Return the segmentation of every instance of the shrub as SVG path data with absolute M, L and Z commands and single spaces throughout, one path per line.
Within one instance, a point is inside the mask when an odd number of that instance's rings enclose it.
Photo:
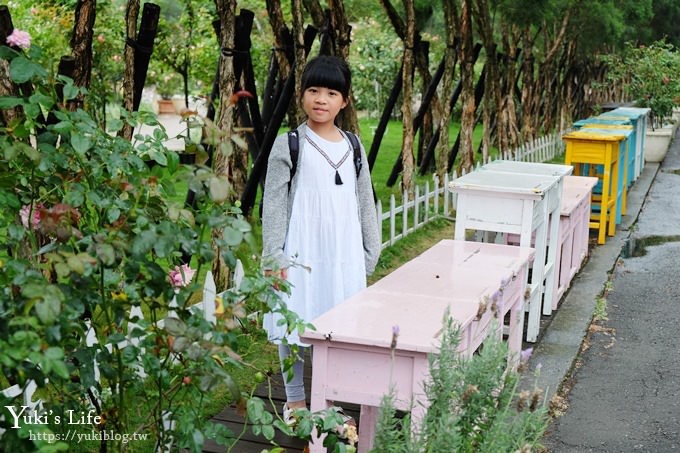
M 635 46 L 628 44 L 626 51 L 620 58 L 610 56 L 607 60 L 612 68 L 611 77 L 617 81 L 623 81 L 627 92 L 639 107 L 647 107 L 651 109 L 652 127 L 660 127 L 671 118 L 673 108 L 680 106 L 680 80 L 677 76 L 680 71 L 680 54 L 673 45 L 662 40 L 653 43 L 648 46 Z
M 461 357 L 457 350 L 459 343 L 459 332 L 452 319 L 446 316 L 439 353 L 430 357 L 430 380 L 425 386 L 428 407 L 417 434 L 412 433 L 410 415 L 406 415 L 402 420 L 397 420 L 392 394 L 384 398 L 378 423 L 374 451 L 381 453 L 412 453 L 449 451 L 464 452 L 535 451 L 547 426 L 548 418 L 540 389 L 517 393 L 519 373 L 508 367 L 506 344 L 492 336 L 485 341 L 479 353 L 468 359 Z

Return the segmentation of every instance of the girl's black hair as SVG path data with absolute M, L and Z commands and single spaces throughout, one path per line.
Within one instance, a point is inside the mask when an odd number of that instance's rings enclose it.
M 345 99 L 349 98 L 349 92 L 351 84 L 351 72 L 346 62 L 339 57 L 331 56 L 318 56 L 308 61 L 303 73 L 301 81 L 301 87 L 303 92 L 308 88 L 314 86 L 327 88 L 339 91 Z

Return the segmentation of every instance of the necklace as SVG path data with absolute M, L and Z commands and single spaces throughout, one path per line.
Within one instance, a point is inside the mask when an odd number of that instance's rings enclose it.
M 343 182 L 338 171 L 340 167 L 348 157 L 350 153 L 349 147 L 345 154 L 338 163 L 334 163 L 328 155 L 322 150 L 320 146 L 313 141 L 307 134 L 305 137 L 308 142 L 322 155 L 333 169 L 335 169 L 335 185 L 342 185 Z

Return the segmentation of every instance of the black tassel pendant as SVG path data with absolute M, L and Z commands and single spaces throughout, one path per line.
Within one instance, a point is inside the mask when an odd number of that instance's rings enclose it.
M 335 184 L 338 185 L 342 185 L 343 183 L 343 182 L 339 174 L 338 170 L 336 170 L 335 177 Z

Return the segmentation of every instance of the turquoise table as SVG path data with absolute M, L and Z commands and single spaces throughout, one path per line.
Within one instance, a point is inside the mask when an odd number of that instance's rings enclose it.
M 624 136 L 626 139 L 619 141 L 619 154 L 618 159 L 620 163 L 620 177 L 617 178 L 616 214 L 615 221 L 617 225 L 621 223 L 622 215 L 626 215 L 627 205 L 627 186 L 624 182 L 627 178 L 628 165 L 623 165 L 624 162 L 628 162 L 627 154 L 629 147 L 629 139 L 632 133 L 632 129 L 624 129 L 598 128 L 596 124 L 591 124 L 581 128 L 582 131 L 597 135 L 614 136 Z M 603 171 L 603 167 L 599 165 L 589 170 L 590 176 L 595 176 L 598 172 Z M 594 194 L 602 194 L 602 182 L 601 180 L 593 190 Z M 592 208 L 597 209 L 597 205 Z M 588 176 L 585 172 L 583 175 Z
M 634 179 L 637 179 L 644 167 L 645 162 L 644 155 L 645 139 L 647 128 L 648 117 L 651 110 L 648 108 L 624 107 L 620 107 L 616 109 L 605 113 L 599 116 L 626 118 L 631 120 L 636 130 L 636 142 L 637 140 L 636 151 L 640 153 L 640 155 L 636 157 L 636 166 Z

